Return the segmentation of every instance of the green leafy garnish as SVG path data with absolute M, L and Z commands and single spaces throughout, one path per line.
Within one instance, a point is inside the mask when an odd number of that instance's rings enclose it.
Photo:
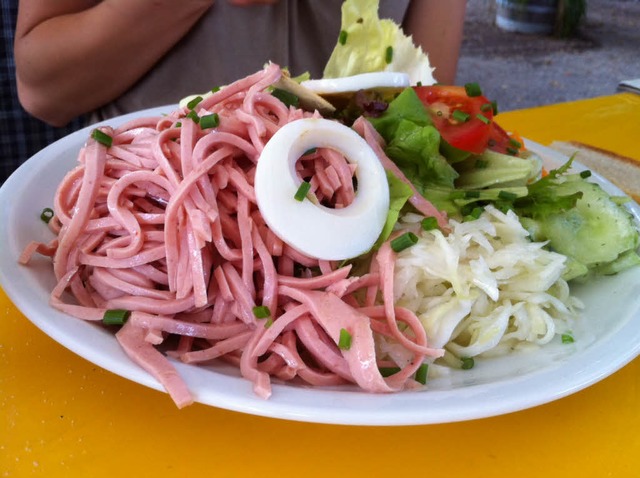
M 113 138 L 109 135 L 100 130 L 100 129 L 97 128 L 92 131 L 91 136 L 94 140 L 108 148 L 112 146 Z
M 196 96 L 196 97 L 190 100 L 187 104 L 187 108 L 191 110 L 193 110 L 203 99 L 203 97 L 201 96 Z
M 351 334 L 345 329 L 343 327 L 340 331 L 339 336 L 338 347 L 342 350 L 348 350 L 351 348 L 352 338 Z
M 281 101 L 287 106 L 299 107 L 300 100 L 298 96 L 288 91 L 278 88 L 276 88 L 270 93 Z
M 132 311 L 121 309 L 109 309 L 104 312 L 102 322 L 106 325 L 123 325 L 128 319 Z
M 264 306 L 256 306 L 252 309 L 254 316 L 258 319 L 265 319 L 270 317 L 271 315 L 270 309 L 266 306 L 262 305 Z
M 461 368 L 464 370 L 468 370 L 473 368 L 475 364 L 474 358 L 472 357 L 464 357 L 462 358 L 461 359 Z
M 423 385 L 425 385 L 427 380 L 428 370 L 428 364 L 423 363 L 418 369 L 416 372 L 415 376 L 415 380 Z
M 411 232 L 407 232 L 392 240 L 390 244 L 391 248 L 396 252 L 400 252 L 416 244 L 418 240 L 418 238 L 415 234 Z
M 211 113 L 213 114 L 203 115 L 200 119 L 200 125 L 201 129 L 216 128 L 219 124 L 219 117 L 217 113 Z
M 300 185 L 294 196 L 294 200 L 301 202 L 306 198 L 310 190 L 311 186 L 309 182 L 303 181 Z
M 53 217 L 54 217 L 54 213 L 53 209 L 49 208 L 44 208 L 41 213 L 40 218 L 42 221 L 48 224 Z

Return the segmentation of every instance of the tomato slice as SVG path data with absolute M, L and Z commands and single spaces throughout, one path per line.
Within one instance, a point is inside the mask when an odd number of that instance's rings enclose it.
M 479 154 L 486 150 L 492 133 L 493 117 L 493 109 L 490 101 L 482 95 L 469 96 L 465 87 L 455 86 L 431 85 L 433 86 L 419 86 L 413 87 L 416 93 L 428 110 L 436 127 L 445 141 L 455 148 L 472 153 Z

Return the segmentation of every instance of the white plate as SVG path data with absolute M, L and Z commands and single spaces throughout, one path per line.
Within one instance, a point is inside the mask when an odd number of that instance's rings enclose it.
M 574 292 L 587 306 L 575 331 L 576 343 L 568 345 L 557 342 L 535 351 L 496 359 L 477 360 L 473 370 L 452 372 L 449 377 L 432 380 L 426 390 L 385 395 L 364 393 L 351 388 L 316 389 L 289 385 L 274 384 L 272 397 L 266 401 L 254 396 L 250 383 L 241 378 L 236 370 L 224 365 L 205 367 L 175 363 L 198 402 L 222 408 L 258 415 L 310 422 L 369 425 L 397 425 L 441 423 L 488 417 L 533 407 L 574 393 L 608 376 L 628 363 L 640 353 L 640 267 L 612 277 L 608 277 L 574 288 Z M 49 307 L 48 299 L 54 280 L 49 260 L 36 258 L 29 267 L 20 266 L 16 261 L 24 246 L 31 240 L 49 241 L 51 235 L 39 218 L 42 208 L 51 207 L 56 187 L 66 172 L 75 165 L 77 154 L 92 128 L 87 128 L 60 140 L 38 153 L 18 169 L 0 189 L 0 283 L 13 302 L 34 324 L 53 339 L 80 356 L 111 372 L 154 389 L 162 390 L 160 384 L 127 358 L 111 333 L 96 325 L 67 316 Z M 549 166 L 556 166 L 567 160 L 562 155 L 534 143 L 527 145 L 542 155 Z M 116 125 L 134 117 L 167 111 L 166 107 L 124 116 L 105 123 Z M 622 194 L 615 187 L 600 177 L 593 175 L 611 193 Z M 635 203 L 629 208 L 640 223 L 640 207 Z

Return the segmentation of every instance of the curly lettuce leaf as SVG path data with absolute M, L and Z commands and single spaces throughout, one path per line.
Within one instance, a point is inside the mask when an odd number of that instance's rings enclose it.
M 408 73 L 412 84 L 422 83 L 426 85 L 435 83 L 428 58 L 421 48 L 414 45 L 412 39 L 404 34 L 399 26 L 389 19 L 380 19 L 378 15 L 379 0 L 346 0 L 342 6 L 341 34 L 323 73 L 324 78 L 337 78 L 378 71 L 391 71 Z
M 570 168 L 574 158 L 570 158 L 565 164 L 558 168 L 550 171 L 547 175 L 534 182 L 528 186 L 528 193 L 526 197 L 515 200 L 513 206 L 516 213 L 521 217 L 526 217 L 538 220 L 543 220 L 550 215 L 563 213 L 576 207 L 577 201 L 582 198 L 583 192 L 579 190 L 568 190 L 559 186 L 565 180 L 561 179 L 566 175 Z

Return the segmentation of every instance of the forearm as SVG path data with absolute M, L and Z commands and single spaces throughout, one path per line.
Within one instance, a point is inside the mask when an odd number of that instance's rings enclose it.
M 19 18 L 16 33 L 15 51 L 19 97 L 24 107 L 34 115 L 54 125 L 63 125 L 75 116 L 92 110 L 116 98 L 124 92 L 152 67 L 193 25 L 210 6 L 211 1 L 106 0 L 83 10 L 64 13 L 44 12 L 44 18 L 31 14 L 26 4 L 23 18 Z M 20 7 L 29 2 L 22 0 Z
M 464 20 L 467 0 L 413 0 L 405 17 L 403 26 L 406 33 L 412 35 L 414 42 L 422 47 L 424 51 L 428 54 L 431 65 L 436 68 L 434 75 L 438 82 L 449 84 L 453 84 L 455 80 L 459 55 L 463 36 Z

